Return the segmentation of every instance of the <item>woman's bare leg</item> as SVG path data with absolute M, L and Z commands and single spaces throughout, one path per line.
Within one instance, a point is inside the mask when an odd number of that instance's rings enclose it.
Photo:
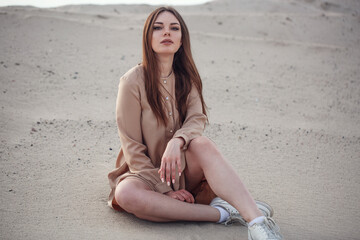
M 179 201 L 165 195 L 153 191 L 144 183 L 140 180 L 133 178 L 128 178 L 120 182 L 116 188 L 115 194 L 115 198 L 118 204 L 124 209 L 142 219 L 159 222 L 166 222 L 179 220 L 188 221 L 202 221 L 217 222 L 220 217 L 219 211 L 209 205 L 193 204 Z
M 213 142 L 205 137 L 199 137 L 192 140 L 186 153 L 187 166 L 185 170 L 187 189 L 191 190 L 196 187 L 205 176 L 211 188 L 218 196 L 227 201 L 237 209 L 244 218 L 248 222 L 257 217 L 262 215 L 250 194 L 234 170 L 226 161 L 222 156 Z M 116 189 L 115 198 L 121 207 L 140 218 L 152 221 L 161 222 L 166 222 L 179 220 L 188 221 L 204 221 L 217 222 L 220 217 L 219 211 L 211 206 L 198 204 L 192 204 L 173 199 L 165 195 L 153 191 L 144 183 L 140 180 L 129 178 L 120 182 Z
M 187 166 L 185 170 L 187 189 L 191 190 L 198 185 L 204 175 L 215 194 L 228 202 L 237 209 L 243 218 L 248 222 L 259 216 L 263 216 L 259 210 L 255 202 L 235 171 L 223 157 L 213 142 L 205 137 L 199 137 L 192 140 L 189 145 L 188 149 L 186 152 L 186 158 Z

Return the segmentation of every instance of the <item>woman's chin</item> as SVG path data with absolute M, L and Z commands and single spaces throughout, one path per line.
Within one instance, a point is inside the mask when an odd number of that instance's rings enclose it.
M 160 56 L 166 56 L 173 55 L 177 52 L 175 51 L 159 51 L 155 53 Z

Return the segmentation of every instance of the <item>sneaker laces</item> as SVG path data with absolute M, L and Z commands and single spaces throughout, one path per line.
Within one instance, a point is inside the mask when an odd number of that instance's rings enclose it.
M 267 221 L 266 219 L 262 224 L 263 224 L 267 227 L 261 229 L 263 229 L 265 231 L 266 235 L 270 237 L 274 235 L 280 238 L 281 240 L 283 236 L 282 236 L 280 232 L 280 228 L 271 217 L 267 217 Z
M 225 225 L 225 226 L 229 226 L 235 223 L 239 223 L 243 225 L 247 226 L 247 224 L 246 222 L 236 209 L 233 208 L 230 204 L 225 201 L 221 199 L 222 200 L 217 201 L 217 203 L 213 204 L 213 206 L 217 206 L 222 208 L 226 210 L 229 214 L 229 217 L 225 220 L 226 221 L 221 223 Z M 229 207 L 225 206 L 228 205 Z
M 227 220 L 223 223 L 225 226 L 229 226 L 235 223 L 240 223 L 246 226 L 247 226 L 247 223 L 246 222 L 240 215 L 236 213 L 230 212 L 230 215 Z

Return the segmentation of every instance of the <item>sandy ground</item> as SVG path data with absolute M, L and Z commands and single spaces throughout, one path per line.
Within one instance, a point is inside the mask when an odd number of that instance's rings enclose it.
M 193 7 L 177 7 L 184 17 L 191 32 L 193 54 L 203 79 L 205 99 L 209 108 L 210 122 L 205 134 L 213 139 L 244 181 L 255 198 L 269 202 L 275 209 L 275 217 L 286 239 L 360 239 L 360 23 L 360 2 L 355 0 L 332 0 L 327 2 L 318 0 L 251 0 L 231 1 L 223 0 Z M 120 145 L 114 115 L 117 87 L 120 76 L 141 60 L 141 38 L 143 23 L 155 6 L 98 6 L 90 5 L 42 9 L 27 7 L 0 7 L 0 70 L 1 92 L 0 144 L 1 239 L 220 239 L 247 239 L 247 228 L 235 225 L 227 227 L 218 224 L 185 222 L 161 224 L 139 220 L 129 214 L 117 213 L 106 205 L 109 190 L 107 174 L 113 168 Z

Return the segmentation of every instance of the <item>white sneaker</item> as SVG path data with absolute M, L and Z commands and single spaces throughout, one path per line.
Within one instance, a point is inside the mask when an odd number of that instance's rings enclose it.
M 249 225 L 248 230 L 248 240 L 279 240 L 283 239 L 283 237 L 280 233 L 280 229 L 273 219 L 269 217 L 264 220 L 264 222 L 258 224 L 256 223 L 252 226 L 250 227 Z
M 217 206 L 221 207 L 227 211 L 230 215 L 226 221 L 220 224 L 229 225 L 238 222 L 246 227 L 248 224 L 240 214 L 234 207 L 224 200 L 218 197 L 216 197 L 211 201 L 210 206 Z M 259 209 L 267 219 L 267 217 L 272 217 L 274 212 L 271 206 L 267 203 L 255 200 L 255 202 Z

